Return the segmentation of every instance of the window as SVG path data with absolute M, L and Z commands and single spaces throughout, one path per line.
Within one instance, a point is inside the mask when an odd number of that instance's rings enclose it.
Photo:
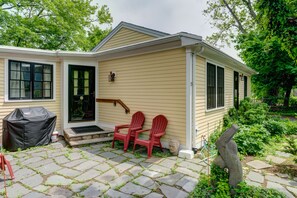
M 34 63 L 10 60 L 9 63 L 9 100 L 17 100 L 38 99 L 53 99 L 53 65 Z
M 224 105 L 224 68 L 220 67 L 210 63 L 207 63 L 207 109 L 212 109 L 225 106 Z
M 244 97 L 247 97 L 247 76 L 244 76 Z

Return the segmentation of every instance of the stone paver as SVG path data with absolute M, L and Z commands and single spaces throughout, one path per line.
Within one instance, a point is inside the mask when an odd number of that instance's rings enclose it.
M 67 177 L 68 177 L 72 178 L 77 176 L 81 174 L 83 174 L 79 171 L 68 168 L 64 168 L 56 172 L 59 174 Z
M 48 175 L 58 170 L 62 169 L 62 167 L 54 163 L 49 163 L 51 164 L 47 164 L 43 166 L 38 167 L 35 169 L 44 175 Z
M 23 168 L 21 169 L 17 170 L 19 171 L 14 172 L 15 180 L 18 181 L 36 174 L 33 170 L 27 168 Z
M 167 197 L 173 197 L 184 198 L 188 197 L 188 193 L 185 192 L 176 188 L 163 184 L 160 188 L 163 194 Z
M 113 180 L 114 180 L 120 176 L 114 171 L 116 170 L 112 169 L 99 176 L 95 178 L 96 180 L 100 182 L 107 183 Z
M 40 192 L 43 192 L 47 191 L 50 187 L 48 186 L 42 185 L 40 185 L 33 188 L 33 189 Z
M 120 187 L 120 191 L 127 194 L 139 196 L 143 196 L 148 194 L 152 191 L 150 189 L 137 185 L 134 184 L 130 182 L 124 186 L 121 189 Z
M 200 174 L 189 169 L 181 167 L 179 167 L 175 170 L 178 172 L 183 173 L 181 174 L 186 174 L 187 175 L 195 178 L 199 178 L 200 175 L 198 175 Z
M 43 177 L 41 175 L 37 174 L 23 179 L 20 182 L 27 186 L 32 187 L 30 188 L 35 187 L 43 183 Z
M 75 178 L 75 180 L 82 182 L 83 181 L 87 181 L 100 175 L 101 172 L 93 169 L 91 169 L 87 171 Z
M 135 183 L 135 184 L 143 186 L 150 189 L 155 189 L 159 186 L 155 183 L 155 181 L 148 177 L 144 176 L 141 176 L 139 177 L 134 180 L 133 179 L 133 183 Z
M 144 197 L 145 198 L 163 198 L 164 196 L 160 194 L 153 192 L 149 194 Z
M 69 185 L 73 182 L 72 181 L 71 179 L 68 179 L 62 176 L 57 175 L 53 175 L 51 176 L 47 179 L 47 180 L 45 184 L 48 185 L 57 185 L 62 186 L 60 185 L 66 186 L 64 185 Z
M 164 177 L 158 178 L 157 181 L 161 183 L 163 183 L 169 185 L 175 185 L 176 182 L 181 179 L 184 175 L 180 173 L 174 173 L 176 174 L 171 174 Z
M 30 192 L 31 191 L 20 184 L 16 183 L 17 184 L 13 184 L 12 186 L 7 187 L 7 193 L 8 197 L 20 197 Z
M 189 192 L 193 191 L 195 187 L 198 182 L 198 180 L 192 177 L 186 176 L 182 178 L 175 184 L 178 186 L 182 187 L 185 191 Z
M 271 182 L 268 181 L 267 184 L 267 188 L 270 188 L 275 189 L 279 191 L 284 193 L 288 198 L 294 198 L 294 196 L 285 188 L 281 185 L 277 183 Z
M 127 175 L 121 175 L 121 176 L 110 182 L 109 184 L 113 189 L 118 187 L 121 186 L 126 183 L 132 179 L 132 177 Z
M 258 169 L 262 169 L 272 167 L 272 166 L 262 161 L 258 160 L 254 160 L 249 162 L 246 164 L 254 168 L 260 170 Z
M 46 198 L 51 196 L 48 196 L 45 194 L 38 192 L 34 192 L 34 191 L 22 197 L 25 198 Z
M 70 189 L 74 192 L 76 193 L 82 191 L 80 190 L 86 186 L 86 184 L 84 183 L 77 183 L 79 184 L 74 184 L 70 185 Z
M 128 162 L 124 162 L 124 163 L 119 164 L 115 166 L 115 170 L 116 168 L 118 172 L 121 173 L 122 173 L 127 170 L 133 167 L 134 165 L 135 167 L 135 163 Z
M 87 188 L 87 189 L 80 193 L 82 195 L 85 197 L 98 197 L 103 194 L 103 192 L 107 190 L 109 187 L 103 184 L 96 182 L 94 183 Z
M 261 187 L 262 185 L 259 183 L 248 180 L 245 180 L 245 182 L 249 185 L 257 187 Z
M 267 161 L 270 161 L 276 164 L 280 164 L 286 161 L 286 159 L 274 156 L 270 155 L 269 154 L 266 158 Z
M 31 158 L 30 158 L 22 162 L 22 165 L 26 165 L 41 161 L 42 160 L 44 159 L 41 157 L 33 157 Z
M 97 162 L 88 160 L 88 161 L 82 163 L 75 167 L 73 168 L 80 171 L 88 170 L 95 166 L 96 166 L 100 163 Z
M 112 198 L 131 198 L 133 197 L 127 194 L 125 194 L 121 192 L 111 189 L 109 189 L 105 194 L 105 196 Z
M 142 173 L 143 169 L 143 168 L 139 166 L 135 166 L 128 171 L 134 176 L 136 176 L 140 174 L 141 171 Z
M 248 175 L 246 177 L 252 181 L 260 183 L 263 183 L 264 181 L 264 176 L 262 174 L 252 171 L 250 171 Z
M 157 178 L 163 176 L 164 174 L 157 172 L 148 170 L 144 170 L 141 174 L 152 178 Z
M 276 151 L 275 154 L 281 157 L 283 157 L 288 158 L 292 156 L 292 154 L 280 151 Z
M 184 161 L 180 163 L 179 166 L 189 169 L 190 169 L 196 172 L 200 172 L 202 170 L 203 166 L 192 163 L 187 161 Z
M 117 157 L 118 155 L 112 152 L 104 152 L 99 154 L 101 155 L 101 156 L 107 159 L 109 159 Z
M 73 194 L 74 193 L 69 190 L 64 188 L 58 187 L 54 186 L 56 187 L 51 187 L 53 188 L 49 189 L 48 194 L 53 195 L 55 195 L 67 197 L 71 197 Z
M 157 172 L 161 172 L 167 174 L 171 172 L 172 171 L 168 168 L 162 167 L 164 166 L 156 165 L 151 165 L 153 166 L 149 167 L 149 169 Z
M 171 168 L 175 168 L 173 167 L 175 166 L 177 162 L 174 160 L 166 159 L 162 161 L 158 164 L 160 165 L 171 169 Z
M 271 181 L 277 183 L 283 184 L 289 186 L 293 186 L 297 187 L 297 182 L 286 179 L 281 178 L 276 176 L 270 175 L 266 175 L 265 178 L 266 180 Z
M 297 197 L 297 188 L 295 188 L 287 186 L 287 189 Z

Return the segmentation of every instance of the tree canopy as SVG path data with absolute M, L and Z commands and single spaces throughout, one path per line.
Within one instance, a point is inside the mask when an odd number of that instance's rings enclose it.
M 212 41 L 221 39 L 222 42 L 226 41 L 228 42 L 232 41 L 236 43 L 236 47 L 240 50 L 240 56 L 246 63 L 250 67 L 256 70 L 258 74 L 253 76 L 253 81 L 256 93 L 264 97 L 272 97 L 277 98 L 280 92 L 285 92 L 284 105 L 288 107 L 290 93 L 292 88 L 297 82 L 297 21 L 297 9 L 297 0 L 260 0 L 256 1 L 248 0 L 210 0 L 211 3 L 205 13 L 209 13 L 213 20 L 213 24 L 218 28 L 220 32 L 225 32 L 225 35 L 217 33 L 208 38 Z M 225 16 L 223 21 L 219 16 Z M 273 105 L 273 100 L 268 102 Z
M 92 0 L 0 0 L 1 9 L 0 10 L 0 44 L 5 45 L 54 50 L 58 49 L 63 50 L 73 50 L 88 51 L 94 47 L 100 40 L 108 34 L 111 29 L 112 18 L 108 8 L 106 5 L 101 6 L 93 4 Z M 104 30 L 101 26 L 105 26 Z

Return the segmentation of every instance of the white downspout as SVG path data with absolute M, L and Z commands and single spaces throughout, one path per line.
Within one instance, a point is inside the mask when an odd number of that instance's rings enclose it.
M 192 159 L 194 156 L 194 152 L 192 151 L 193 135 L 193 85 L 193 52 L 191 48 L 187 48 L 186 51 L 186 148 L 182 150 L 179 151 L 179 157 L 183 158 Z

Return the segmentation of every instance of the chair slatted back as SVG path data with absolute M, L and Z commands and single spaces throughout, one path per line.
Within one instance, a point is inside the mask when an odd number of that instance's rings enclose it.
M 152 126 L 150 134 L 150 139 L 152 134 L 164 133 L 166 129 L 168 122 L 167 118 L 163 115 L 159 115 L 157 116 L 153 119 Z
M 131 128 L 142 127 L 144 123 L 145 119 L 145 118 L 144 114 L 140 111 L 139 111 L 135 113 L 134 113 L 131 120 L 130 127 Z

